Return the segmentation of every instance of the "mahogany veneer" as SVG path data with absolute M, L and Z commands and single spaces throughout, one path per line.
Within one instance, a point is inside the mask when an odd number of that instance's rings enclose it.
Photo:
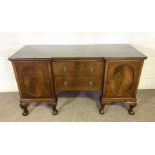
M 128 111 L 132 116 L 134 113 L 133 109 L 137 103 L 136 95 L 144 59 L 148 58 L 136 49 L 129 45 L 120 45 L 110 44 L 108 45 L 32 45 L 26 46 L 21 49 L 8 59 L 12 62 L 18 86 L 20 95 L 20 107 L 24 110 L 23 113 L 24 116 L 28 115 L 28 111 L 27 106 L 32 102 L 45 102 L 52 105 L 54 116 L 58 112 L 56 108 L 57 102 L 57 98 L 56 91 L 74 91 L 87 90 L 96 91 L 100 93 L 100 104 L 101 106 L 99 110 L 100 114 L 104 114 L 104 106 L 112 102 L 124 102 L 128 103 L 129 107 Z

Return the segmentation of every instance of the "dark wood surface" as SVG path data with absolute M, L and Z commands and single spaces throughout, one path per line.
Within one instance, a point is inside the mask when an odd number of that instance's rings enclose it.
M 55 78 L 55 89 L 59 91 L 62 90 L 71 90 L 69 91 L 76 90 L 90 90 L 101 91 L 102 85 L 102 77 L 97 76 L 93 76 L 77 77 L 66 77 L 63 76 L 59 77 L 59 76 Z
M 26 99 L 31 99 L 49 98 L 54 97 L 54 93 L 53 89 L 50 89 L 54 86 L 53 85 L 50 61 L 14 61 L 13 63 L 14 69 L 17 75 L 17 80 L 19 84 L 18 86 L 21 91 L 20 91 L 21 93 L 20 94 L 21 98 Z
M 103 96 L 106 98 L 135 98 L 136 96 L 136 92 L 139 80 L 139 76 L 141 72 L 141 65 L 143 64 L 143 60 L 108 60 L 107 63 L 106 69 L 106 73 L 104 89 Z
M 103 74 L 104 64 L 105 64 L 103 60 L 102 61 L 100 60 L 56 60 L 58 61 L 53 61 L 53 70 L 54 76 L 77 76 L 75 77 L 80 76 L 102 76 Z
M 101 106 L 99 110 L 100 114 L 103 114 L 105 105 L 110 103 L 117 102 L 124 102 L 128 104 L 129 108 L 128 110 L 129 114 L 133 115 L 134 113 L 133 109 L 137 104 L 136 94 L 143 64 L 144 60 L 147 57 L 130 45 L 108 45 L 41 45 L 26 46 L 9 58 L 12 62 L 20 94 L 20 106 L 23 110 L 23 114 L 24 116 L 28 115 L 28 105 L 32 102 L 45 102 L 52 105 L 54 116 L 58 112 L 56 108 L 57 102 L 57 91 L 70 91 L 85 90 L 98 91 L 100 94 L 100 104 Z
M 55 95 L 54 84 L 51 65 L 51 61 L 45 60 L 47 61 L 24 61 L 20 60 L 22 61 L 13 61 L 12 63 L 16 77 L 17 82 L 20 94 L 20 106 L 23 110 L 23 114 L 24 116 L 28 115 L 28 107 L 31 102 L 45 102 L 51 105 L 52 105 L 53 111 L 53 115 L 56 115 L 58 112 L 56 108 L 57 103 L 57 99 Z
M 96 45 L 29 45 L 25 46 L 9 58 L 9 60 L 28 59 L 40 59 L 65 58 L 76 58 L 74 59 L 81 58 L 96 58 L 115 59 L 121 58 L 126 59 L 136 59 L 136 58 L 140 59 L 144 59 L 147 57 L 146 56 L 136 49 L 130 45 L 126 44 L 101 44 Z

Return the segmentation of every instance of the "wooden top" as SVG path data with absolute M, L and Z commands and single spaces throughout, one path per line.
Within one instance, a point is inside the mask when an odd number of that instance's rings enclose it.
M 80 58 L 95 58 L 114 59 L 143 59 L 147 58 L 146 56 L 130 45 L 126 44 L 100 44 L 96 45 L 29 45 L 25 46 L 18 51 L 9 58 L 9 60 L 27 60 L 36 59 L 34 60 L 58 58 L 60 59 L 73 58 L 75 59 Z

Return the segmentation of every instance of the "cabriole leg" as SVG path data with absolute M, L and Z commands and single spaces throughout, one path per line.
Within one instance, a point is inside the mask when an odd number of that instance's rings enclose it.
M 58 114 L 58 110 L 56 108 L 57 105 L 55 104 L 56 105 L 52 105 L 53 111 L 54 112 L 51 114 L 56 115 Z
M 58 110 L 56 109 L 57 105 L 57 100 L 58 100 L 56 96 L 55 103 L 56 104 L 52 105 L 53 111 L 54 112 L 51 114 L 56 115 L 58 114 Z
M 104 114 L 105 101 L 104 103 L 102 100 L 102 98 L 100 98 L 100 102 L 101 108 L 100 106 L 99 112 L 100 114 Z
M 23 108 L 23 113 L 22 114 L 23 116 L 27 116 L 29 112 L 28 113 L 28 108 L 27 108 L 29 104 L 30 103 L 27 103 L 20 101 L 20 106 L 22 110 Z
M 131 104 L 130 103 L 128 112 L 130 115 L 134 115 L 135 114 L 133 110 L 133 108 L 138 104 L 135 102 Z

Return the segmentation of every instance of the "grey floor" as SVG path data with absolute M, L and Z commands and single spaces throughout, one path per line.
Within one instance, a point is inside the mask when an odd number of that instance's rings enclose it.
M 57 107 L 59 111 L 59 114 L 55 116 L 52 115 L 52 109 L 46 103 L 38 104 L 34 103 L 29 106 L 29 115 L 25 117 L 21 115 L 21 110 L 19 107 L 19 97 L 18 93 L 0 93 L 0 121 L 7 122 L 12 121 L 21 122 L 26 121 L 31 122 L 29 121 L 44 122 L 57 121 L 62 122 L 66 121 L 73 122 L 81 122 L 85 121 L 90 122 L 102 122 L 106 121 L 115 122 L 126 122 L 130 121 L 133 122 L 142 121 L 146 121 L 150 122 L 151 121 L 155 122 L 155 90 L 139 90 L 137 95 L 138 99 L 138 104 L 136 108 L 135 109 L 135 113 L 137 113 L 133 116 L 129 115 L 127 111 L 127 107 L 119 103 L 106 106 L 105 109 L 105 114 L 101 116 L 98 112 L 98 108 L 97 107 L 99 103 L 98 98 L 98 94 L 90 92 L 77 92 L 73 94 L 69 93 L 59 94 L 58 105 Z

